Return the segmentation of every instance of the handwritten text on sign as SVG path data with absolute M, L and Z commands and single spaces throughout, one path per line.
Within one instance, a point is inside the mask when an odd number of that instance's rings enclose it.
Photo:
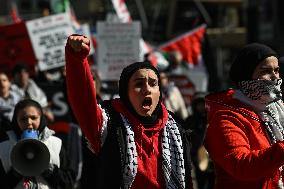
M 141 28 L 139 22 L 125 23 L 118 23 L 98 22 L 97 25 L 98 52 L 98 66 L 101 76 L 101 80 L 118 80 L 121 72 L 124 67 L 134 62 L 139 61 L 139 41 L 141 34 Z
M 65 55 L 64 50 L 67 38 L 70 34 L 74 33 L 70 20 L 69 16 L 66 14 L 58 14 L 29 21 L 26 23 L 36 57 L 38 61 L 39 69 L 42 71 L 51 69 L 59 67 L 65 65 Z

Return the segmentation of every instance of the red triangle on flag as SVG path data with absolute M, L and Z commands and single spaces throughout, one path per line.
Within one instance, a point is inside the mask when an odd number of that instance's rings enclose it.
M 206 25 L 204 24 L 186 33 L 175 38 L 174 39 L 159 46 L 160 51 L 170 52 L 175 51 L 180 51 L 183 56 L 183 60 L 190 64 L 197 65 L 198 65 L 200 61 L 199 62 L 202 52 L 202 43 L 206 29 Z

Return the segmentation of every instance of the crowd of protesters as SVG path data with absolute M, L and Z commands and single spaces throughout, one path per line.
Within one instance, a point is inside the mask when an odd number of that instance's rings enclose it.
M 13 131 L 12 120 L 15 106 L 24 99 L 31 99 L 38 103 L 42 107 L 41 111 L 45 121 L 46 126 L 53 131 L 55 131 L 54 135 L 62 140 L 62 144 L 66 155 L 68 168 L 72 171 L 72 188 L 86 188 L 90 183 L 94 184 L 94 177 L 104 178 L 95 170 L 101 170 L 100 164 L 101 158 L 97 153 L 93 153 L 90 149 L 91 140 L 87 133 L 81 133 L 82 121 L 77 122 L 78 115 L 75 116 L 76 108 L 72 109 L 70 105 L 74 104 L 74 99 L 68 97 L 69 93 L 66 87 L 66 67 L 58 68 L 57 71 L 60 75 L 59 79 L 55 80 L 50 77 L 48 72 L 37 72 L 32 75 L 27 63 L 22 62 L 16 64 L 12 72 L 0 72 L 0 85 L 1 91 L 0 95 L 1 128 L 1 132 L 5 133 Z M 131 70 L 125 82 L 129 82 L 132 75 L 136 71 L 142 69 L 151 69 L 157 74 L 158 88 L 161 94 L 157 100 L 158 106 L 151 117 L 158 116 L 167 109 L 174 114 L 169 114 L 169 119 L 173 119 L 172 121 L 177 122 L 180 128 L 190 131 L 189 127 L 185 126 L 184 122 L 190 115 L 179 89 L 168 79 L 169 70 L 159 70 L 147 63 L 144 67 L 137 63 L 137 68 L 128 68 Z M 172 185 L 170 177 L 168 181 L 163 180 L 167 178 L 161 173 L 164 168 L 159 166 L 159 156 L 157 156 L 157 162 L 153 161 L 153 156 L 149 159 L 142 158 L 152 154 L 148 154 L 141 155 L 141 161 L 138 153 L 138 164 L 145 165 L 151 162 L 154 166 L 150 166 L 151 170 L 158 170 L 158 175 L 150 177 L 150 188 L 154 187 L 163 188 L 168 185 Z M 68 112 L 64 119 L 57 119 L 52 110 L 53 104 L 50 89 L 55 84 L 61 88 L 64 101 L 68 107 Z M 195 189 L 199 186 L 195 175 L 194 166 L 191 161 L 191 157 L 187 157 L 182 163 L 184 169 L 174 171 L 187 173 L 179 178 L 181 187 L 191 188 L 193 185 Z M 116 94 L 107 94 L 101 86 L 101 82 L 99 78 L 98 70 L 95 69 L 95 65 L 87 64 L 90 68 L 91 77 L 90 79 L 94 81 L 96 90 L 96 100 L 98 104 L 104 104 L 103 99 L 113 99 Z M 154 130 L 150 132 L 151 125 L 156 125 L 155 120 L 145 118 L 137 113 L 137 117 L 146 128 L 145 132 L 157 137 L 150 140 L 160 140 L 161 134 L 156 135 Z M 144 178 L 139 171 L 146 172 L 150 170 L 138 166 L 137 178 L 133 186 L 140 185 Z M 128 99 L 128 94 L 124 94 L 122 103 L 135 109 L 132 104 L 131 99 Z M 162 150 L 157 147 L 161 145 L 156 141 L 154 147 L 154 154 L 161 154 Z M 122 91 L 127 91 L 121 89 L 115 93 L 123 96 Z M 14 169 L 11 169 L 12 174 L 19 176 Z M 103 183 L 102 179 L 98 179 L 98 186 Z M 35 180 L 31 179 L 30 183 L 34 184 Z M 69 82 L 69 89 L 73 84 Z M 189 146 L 183 148 L 189 150 Z M 64 188 L 63 184 L 58 188 Z M 124 72 L 121 77 L 127 74 Z M 94 147 L 92 150 L 99 150 Z M 48 84 L 50 88 L 45 88 Z M 184 157 L 189 153 L 185 153 Z M 66 186 L 70 187 L 70 183 Z M 167 118 L 160 118 L 162 120 Z M 16 182 L 11 182 L 17 184 Z
M 283 188 L 282 171 L 284 148 L 282 142 L 284 137 L 283 126 L 283 109 L 280 73 L 277 53 L 268 46 L 256 43 L 245 46 L 238 54 L 231 67 L 230 78 L 235 84 L 233 89 L 218 93 L 195 91 L 191 99 L 190 106 L 186 103 L 181 91 L 169 77 L 178 68 L 182 59 L 180 52 L 173 52 L 168 66 L 163 68 L 156 67 L 147 60 L 130 64 L 122 70 L 117 88 L 108 90 L 100 79 L 95 63 L 88 62 L 89 39 L 79 35 L 70 35 L 66 44 L 66 66 L 56 69 L 56 80 L 47 72 L 39 72 L 31 75 L 28 66 L 23 62 L 16 64 L 11 74 L 0 70 L 0 145 L 8 144 L 6 153 L 0 149 L 1 173 L 0 181 L 8 188 L 40 188 L 44 186 L 51 188 L 68 188 L 79 189 L 91 187 L 98 188 L 177 188 L 207 189 L 220 188 Z M 49 140 L 59 140 L 59 147 L 52 142 L 46 144 L 51 152 L 51 165 L 38 176 L 28 177 L 20 174 L 9 162 L 9 154 L 14 144 L 21 139 L 21 135 L 25 129 L 37 130 L 42 141 Z M 58 119 L 50 90 L 56 84 L 60 88 L 63 100 L 68 110 L 64 118 Z M 54 149 L 58 149 L 55 154 Z
M 171 127 L 176 124 L 167 125 L 166 123 L 171 122 L 176 123 L 177 128 L 181 130 L 182 140 L 192 144 L 192 142 L 189 136 L 191 132 L 196 133 L 200 144 L 192 146 L 197 149 L 190 150 L 190 145 L 175 149 L 177 151 L 184 149 L 183 162 L 175 162 L 182 165 L 183 169 L 167 170 L 170 171 L 175 171 L 177 175 L 183 173 L 177 178 L 179 187 L 207 189 L 212 188 L 213 184 L 204 184 L 200 174 L 205 173 L 207 169 L 198 172 L 199 168 L 196 151 L 200 148 L 206 128 L 197 125 L 195 130 L 194 124 L 188 124 L 188 121 L 195 116 L 197 123 L 205 121 L 204 117 L 198 117 L 198 112 L 187 111 L 193 109 L 187 106 L 179 89 L 169 78 L 171 71 L 177 68 L 182 58 L 180 53 L 174 51 L 168 60 L 170 64 L 164 69 L 153 67 L 147 60 L 125 70 L 122 74 L 120 83 L 129 82 L 136 71 L 145 69 L 154 71 L 159 93 L 157 100 L 158 104 L 149 118 L 140 115 L 130 97 L 126 92 L 128 88 L 122 89 L 122 85 L 116 90 L 110 88 L 111 93 L 104 89 L 99 77 L 99 72 L 94 64 L 87 62 L 86 66 L 90 69 L 90 79 L 94 81 L 90 87 L 96 90 L 96 102 L 107 109 L 103 111 L 107 111 L 109 115 L 115 107 L 109 109 L 103 100 L 110 100 L 120 96 L 121 100 L 118 104 L 123 107 L 125 106 L 125 113 L 120 112 L 121 107 L 117 111 L 124 115 L 133 125 L 137 121 L 142 123 L 146 137 L 142 141 L 142 146 L 137 147 L 138 152 L 137 159 L 138 167 L 136 172 L 137 176 L 133 178 L 131 183 L 124 183 L 119 179 L 125 175 L 116 175 L 118 185 L 128 185 L 132 183 L 135 188 L 140 185 L 144 179 L 148 180 L 149 188 L 163 188 L 174 184 L 164 171 L 165 167 L 160 165 L 161 161 L 160 156 L 165 157 L 161 154 L 165 152 L 161 149 L 158 141 L 162 140 L 162 132 L 164 127 Z M 83 106 L 82 99 L 87 99 L 83 96 L 74 98 L 69 90 L 73 87 L 84 86 L 81 84 L 73 84 L 80 81 L 76 74 L 74 81 L 68 83 L 69 89 L 66 85 L 66 66 L 56 69 L 57 79 L 52 78 L 54 73 L 48 71 L 31 73 L 30 67 L 24 61 L 16 64 L 12 72 L 0 72 L 0 85 L 1 91 L 0 95 L 1 132 L 5 133 L 13 131 L 12 120 L 15 106 L 24 99 L 29 99 L 33 100 L 39 104 L 45 121 L 43 124 L 53 131 L 55 131 L 54 135 L 62 140 L 62 148 L 67 157 L 68 167 L 71 171 L 72 175 L 71 179 L 73 188 L 85 188 L 91 184 L 103 188 L 107 183 L 115 184 L 103 181 L 111 176 L 106 173 L 102 173 L 102 159 L 98 152 L 105 148 L 97 147 L 97 142 L 92 140 L 93 136 L 83 129 L 83 134 L 80 129 L 85 127 L 84 120 L 93 117 L 86 114 L 87 118 L 82 119 L 79 112 L 86 108 L 77 110 L 78 106 L 73 104 L 77 98 Z M 51 89 L 54 85 L 59 86 L 63 95 L 62 97 L 68 108 L 68 111 L 64 117 L 58 119 L 53 109 L 54 105 Z M 67 74 L 68 72 L 68 58 L 76 55 L 75 49 L 67 45 Z M 153 149 L 149 155 L 145 148 L 148 140 L 152 140 L 148 149 Z M 128 110 L 135 111 L 134 120 L 130 121 L 132 115 L 127 115 Z M 150 177 L 143 175 L 146 172 L 153 172 Z M 15 170 L 11 169 L 12 174 L 19 176 Z M 160 131 L 156 134 L 155 128 L 159 126 Z M 165 123 L 161 126 L 157 125 L 161 121 Z M 83 95 L 82 90 L 74 89 Z M 34 184 L 35 179 L 27 180 Z M 86 101 L 86 105 L 90 105 L 90 101 Z M 145 151 L 145 155 L 141 154 L 141 150 Z M 153 161 L 153 153 L 157 155 Z M 151 103 L 157 102 L 150 98 Z M 151 166 L 142 167 L 150 163 Z M 169 164 L 168 169 L 174 165 Z M 170 155 L 168 161 L 171 162 L 171 157 Z M 172 60 L 175 57 L 180 60 Z M 64 188 L 63 184 L 58 188 Z M 166 109 L 170 112 L 165 114 Z M 119 165 L 114 166 L 119 169 Z M 66 186 L 70 187 L 70 182 Z M 95 179 L 97 184 L 93 183 Z M 100 107 L 97 111 L 101 111 Z

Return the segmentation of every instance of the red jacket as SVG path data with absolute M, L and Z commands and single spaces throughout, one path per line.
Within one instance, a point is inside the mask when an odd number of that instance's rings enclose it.
M 278 189 L 278 182 L 280 178 L 280 174 L 279 167 L 284 164 L 284 142 L 278 142 L 272 145 L 270 143 L 264 127 L 258 115 L 248 106 L 233 97 L 235 91 L 231 89 L 227 91 L 210 95 L 206 97 L 206 107 L 208 114 L 208 127 L 205 140 L 205 145 L 215 165 L 216 173 L 216 180 L 215 189 L 272 189 Z

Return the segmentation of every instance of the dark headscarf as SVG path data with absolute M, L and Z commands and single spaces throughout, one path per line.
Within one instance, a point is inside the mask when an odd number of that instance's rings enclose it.
M 252 75 L 255 69 L 259 63 L 268 57 L 273 56 L 278 57 L 277 53 L 269 47 L 263 44 L 256 43 L 252 43 L 247 45 L 242 49 L 241 50 L 233 62 L 229 74 L 231 80 L 236 83 L 240 81 L 250 80 L 252 79 Z
M 12 128 L 15 132 L 18 138 L 20 138 L 22 132 L 23 132 L 20 128 L 17 121 L 17 118 L 20 111 L 27 107 L 35 107 L 40 113 L 41 117 L 40 121 L 40 125 L 38 129 L 39 133 L 41 133 L 46 126 L 47 124 L 43 114 L 43 111 L 41 105 L 37 102 L 33 100 L 29 99 L 25 99 L 18 102 L 15 107 L 14 112 L 12 119 Z
M 16 73 L 17 74 L 23 71 L 29 72 L 29 66 L 28 68 L 27 64 L 23 63 L 17 63 L 13 69 L 12 71 L 13 77 Z
M 129 81 L 131 77 L 137 70 L 142 69 L 150 69 L 154 71 L 158 78 L 159 91 L 160 90 L 161 92 L 161 85 L 159 73 L 157 69 L 150 63 L 147 61 L 143 61 L 145 62 L 136 62 L 132 64 L 131 64 L 124 68 L 120 76 L 119 85 L 119 92 L 120 98 L 124 105 L 127 107 L 129 111 L 134 113 L 134 114 L 142 123 L 147 124 L 147 123 L 152 124 L 155 122 L 161 113 L 162 112 L 161 107 L 161 102 L 162 96 L 160 93 L 160 96 L 158 104 L 156 108 L 151 117 L 145 117 L 141 116 L 136 112 L 129 99 L 128 92 Z

